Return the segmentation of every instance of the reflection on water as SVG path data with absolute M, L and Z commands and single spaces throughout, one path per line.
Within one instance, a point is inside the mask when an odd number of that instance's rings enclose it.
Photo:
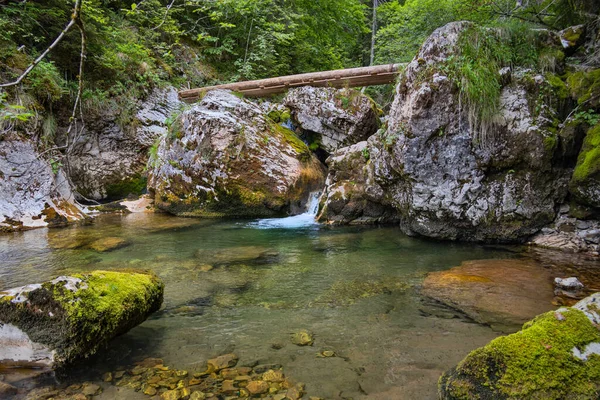
M 132 267 L 150 269 L 159 275 L 166 284 L 164 308 L 141 325 L 114 341 L 109 349 L 68 373 L 66 379 L 98 379 L 105 372 L 125 368 L 132 362 L 149 356 L 163 358 L 166 365 L 185 370 L 202 370 L 207 359 L 232 351 L 248 363 L 281 364 L 289 375 L 306 384 L 307 393 L 330 399 L 350 398 L 387 399 L 435 399 L 438 375 L 462 359 L 469 351 L 488 342 L 499 334 L 487 327 L 472 323 L 455 312 L 418 296 L 418 288 L 427 272 L 447 269 L 469 259 L 510 258 L 521 256 L 516 248 L 486 248 L 475 245 L 430 242 L 406 237 L 396 228 L 327 228 L 316 225 L 311 229 L 257 229 L 266 223 L 181 219 L 164 215 L 132 214 L 100 217 L 93 225 L 57 230 L 39 230 L 0 237 L 0 289 L 49 279 L 69 272 Z M 125 239 L 127 245 L 112 251 L 99 252 L 88 245 L 104 237 Z M 290 333 L 306 328 L 316 336 L 313 347 L 299 347 L 290 342 Z M 120 391 L 119 398 L 141 398 L 139 393 Z M 323 358 L 316 354 L 324 350 L 334 351 L 339 357 Z M 115 398 L 109 390 L 98 398 Z

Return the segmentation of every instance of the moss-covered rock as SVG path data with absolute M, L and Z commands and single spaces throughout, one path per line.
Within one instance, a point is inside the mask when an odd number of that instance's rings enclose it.
M 162 304 L 164 285 L 155 275 L 143 272 L 94 271 L 89 273 L 58 277 L 51 281 L 40 284 L 35 284 L 0 292 L 0 362 L 21 365 L 56 367 L 62 366 L 82 357 L 90 356 L 111 339 L 126 332 L 142 322 L 152 313 L 158 310 Z
M 487 345 L 470 353 L 458 366 L 444 374 L 439 381 L 440 399 L 597 399 L 600 395 L 600 318 L 598 313 L 600 302 L 600 294 L 595 294 L 571 308 L 563 308 L 540 315 L 524 325 L 522 330 L 514 334 L 495 339 Z
M 578 202 L 586 206 L 596 207 L 600 207 L 600 124 L 598 124 L 588 130 L 569 186 L 570 192 Z
M 182 114 L 173 125 L 179 130 L 177 135 L 166 135 L 160 143 L 155 161 L 150 165 L 149 186 L 154 193 L 156 207 L 173 214 L 184 216 L 213 217 L 237 217 L 272 216 L 296 209 L 307 200 L 310 192 L 320 189 L 325 179 L 323 167 L 306 145 L 293 132 L 270 119 L 258 105 L 238 97 L 227 91 L 212 91 L 207 93 L 201 101 Z
M 590 71 L 580 70 L 573 72 L 567 73 L 566 80 L 568 86 L 571 92 L 571 96 L 577 101 L 579 105 L 586 105 L 586 107 L 596 107 L 600 105 L 600 69 L 595 69 Z

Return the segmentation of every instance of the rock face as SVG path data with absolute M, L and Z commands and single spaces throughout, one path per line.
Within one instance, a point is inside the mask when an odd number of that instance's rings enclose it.
M 531 101 L 531 91 L 545 84 L 543 76 L 530 76 L 530 72 L 503 71 L 507 82 L 501 91 L 498 116 L 492 121 L 479 124 L 469 118 L 469 107 L 461 97 L 456 83 L 444 73 L 443 65 L 448 64 L 450 56 L 457 53 L 460 36 L 474 27 L 470 23 L 458 22 L 449 24 L 435 31 L 425 43 L 416 57 L 407 67 L 400 80 L 390 114 L 388 127 L 375 160 L 376 179 L 387 193 L 393 196 L 392 205 L 400 212 L 401 226 L 406 233 L 444 239 L 478 241 L 508 241 L 523 240 L 554 219 L 556 204 L 565 198 L 568 171 L 552 165 L 556 139 L 550 124 L 553 111 L 549 106 Z M 534 106 L 543 110 L 540 114 L 535 111 Z
M 307 135 L 311 137 L 311 141 L 330 154 L 341 147 L 351 145 L 366 139 L 377 131 L 379 125 L 378 112 L 374 102 L 356 90 L 344 89 L 305 87 L 291 89 L 283 102 L 291 110 L 292 118 Z
M 324 179 L 323 167 L 302 141 L 292 132 L 269 119 L 258 106 L 227 91 L 210 91 L 203 99 L 178 117 L 169 133 L 161 140 L 156 158 L 150 160 L 149 187 L 154 192 L 156 207 L 174 214 L 185 216 L 263 216 L 276 215 L 295 208 L 299 210 L 311 191 L 321 190 Z
M 439 382 L 440 399 L 522 399 L 526 398 L 545 399 L 597 399 L 600 391 L 600 315 L 598 311 L 600 304 L 600 294 L 595 294 L 577 303 L 573 308 L 563 308 L 540 315 L 524 325 L 522 330 L 514 334 L 495 339 L 487 345 L 472 352 L 456 367 L 443 375 Z
M 96 200 L 109 199 L 113 200 L 125 198 L 129 193 L 140 194 L 146 187 L 146 180 L 144 173 L 148 158 L 148 151 L 158 138 L 167 131 L 166 120 L 180 105 L 176 90 L 172 88 L 157 90 L 151 94 L 146 99 L 135 106 L 133 117 L 126 121 L 118 121 L 124 118 L 123 110 L 102 111 L 98 116 L 86 119 L 86 129 L 79 138 L 70 157 L 71 178 L 77 192 L 88 198 Z
M 537 315 L 547 311 L 553 309 L 552 302 L 554 295 L 552 277 L 549 271 L 533 261 L 507 259 L 505 260 L 489 260 L 467 261 L 460 266 L 444 271 L 430 273 L 424 281 L 422 291 L 424 295 L 441 302 L 450 307 L 461 311 L 477 322 L 490 325 L 496 330 L 505 331 L 510 331 Z
M 66 177 L 62 169 L 54 171 L 50 163 L 39 156 L 31 141 L 15 136 L 7 137 L 0 141 L 0 232 L 27 229 L 47 226 L 51 227 L 62 226 L 68 223 L 85 218 L 83 210 L 76 205 Z
M 326 161 L 329 168 L 325 192 L 321 199 L 321 212 L 319 217 L 320 221 L 332 224 L 367 224 L 393 222 L 396 218 L 397 213 L 390 205 L 390 200 L 375 180 L 374 165 L 370 159 L 372 151 L 377 151 L 376 146 L 371 146 L 366 140 L 350 146 L 339 149 Z
M 59 367 L 68 364 L 76 359 L 94 354 L 99 348 L 111 339 L 126 332 L 142 322 L 152 313 L 158 310 L 162 304 L 164 285 L 153 275 L 142 273 L 124 273 L 108 271 L 95 271 L 90 273 L 59 277 L 54 280 L 41 284 L 33 284 L 0 292 L 0 364 L 23 366 Z

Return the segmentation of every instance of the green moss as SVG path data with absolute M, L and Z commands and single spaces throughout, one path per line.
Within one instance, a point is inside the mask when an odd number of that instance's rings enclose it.
M 308 146 L 292 131 L 274 122 L 269 122 L 269 128 L 273 136 L 280 135 L 284 140 L 288 144 L 297 152 L 298 158 L 302 161 L 307 161 L 311 158 L 312 154 Z
M 126 197 L 131 194 L 137 195 L 141 195 L 145 191 L 147 184 L 147 178 L 139 175 L 134 177 L 127 179 L 122 180 L 116 183 L 111 184 L 106 187 L 106 194 L 108 199 L 122 199 Z
M 582 149 L 580 153 L 576 167 L 573 174 L 572 182 L 576 184 L 585 182 L 592 177 L 596 177 L 600 169 L 600 124 L 597 125 L 589 129 L 585 138 Z
M 560 77 L 555 74 L 546 74 L 546 79 L 552 89 L 553 93 L 561 99 L 566 99 L 570 97 L 570 92 L 566 84 Z
M 567 74 L 567 83 L 572 97 L 581 105 L 595 99 L 596 105 L 600 100 L 600 69 L 596 69 L 588 72 L 580 71 Z
M 553 311 L 539 316 L 524 325 L 523 330 L 514 334 L 495 339 L 487 345 L 470 353 L 455 369 L 444 375 L 440 381 L 441 398 L 448 399 L 493 398 L 498 399 L 563 399 L 567 398 L 588 399 L 596 399 L 600 393 L 600 356 L 592 355 L 585 362 L 573 356 L 572 348 L 583 350 L 589 343 L 600 342 L 600 332 L 581 311 L 574 309 L 565 309 L 558 314 Z
M 558 144 L 558 139 L 556 135 L 550 135 L 552 136 L 548 136 L 544 137 L 543 142 L 546 152 L 551 154 L 556 148 Z
M 78 326 L 78 330 L 85 332 L 85 338 L 79 337 L 75 340 L 90 340 L 102 338 L 104 332 L 119 332 L 119 327 L 125 320 L 130 318 L 132 313 L 147 315 L 150 311 L 156 298 L 162 296 L 163 286 L 155 275 L 144 273 L 127 273 L 111 271 L 96 271 L 86 274 L 78 274 L 72 275 L 87 284 L 87 289 L 74 292 L 67 290 L 61 285 L 46 285 L 55 298 L 65 309 L 70 323 Z
M 271 110 L 267 115 L 273 122 L 278 123 L 283 123 L 288 121 L 291 119 L 291 115 L 290 110 L 286 108 L 286 109 L 279 111 L 281 110 Z
M 145 320 L 149 314 L 159 309 L 162 303 L 164 286 L 155 275 L 136 271 L 121 272 L 111 271 L 96 271 L 88 273 L 71 275 L 82 280 L 75 291 L 69 290 L 62 281 L 56 283 L 46 282 L 40 288 L 27 293 L 28 302 L 16 304 L 0 301 L 0 319 L 5 322 L 14 324 L 28 334 L 33 341 L 47 345 L 56 351 L 56 361 L 60 364 L 69 362 L 77 358 L 92 355 L 109 340 L 127 331 Z

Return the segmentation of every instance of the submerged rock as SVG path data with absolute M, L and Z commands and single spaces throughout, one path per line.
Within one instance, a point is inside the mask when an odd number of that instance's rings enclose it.
M 207 369 L 210 373 L 215 372 L 221 371 L 221 370 L 233 367 L 238 363 L 238 357 L 234 354 L 226 354 L 207 361 Z
M 504 260 L 483 260 L 462 262 L 461 266 L 444 271 L 430 273 L 423 282 L 422 294 L 438 301 L 450 307 L 461 311 L 477 322 L 490 325 L 495 329 L 503 331 L 510 331 L 537 315 L 543 312 L 553 309 L 552 302 L 554 296 L 551 273 L 533 261 L 526 261 L 511 259 Z
M 291 339 L 292 343 L 295 344 L 299 346 L 312 346 L 314 341 L 314 337 L 313 334 L 306 330 L 302 329 L 292 334 Z
M 262 261 L 266 262 L 269 260 L 277 257 L 279 253 L 268 248 L 260 246 L 239 246 L 220 249 L 203 249 L 196 251 L 195 255 L 201 262 L 214 265 L 229 264 L 236 264 L 248 262 L 258 262 Z
M 371 99 L 354 89 L 339 89 L 320 87 L 307 87 L 290 89 L 283 103 L 292 110 L 292 118 L 308 136 L 313 136 L 310 141 L 330 154 L 341 147 L 348 146 L 366 139 L 377 131 L 379 124 L 378 111 L 376 105 Z
M 393 279 L 387 279 L 383 281 L 377 281 L 365 279 L 358 279 L 350 281 L 340 281 L 336 282 L 316 300 L 316 304 L 322 304 L 330 306 L 346 306 L 351 305 L 360 299 L 368 298 L 382 294 L 390 294 L 394 292 L 405 290 L 408 286 L 404 281 Z
M 43 227 L 57 227 L 86 218 L 83 210 L 76 203 L 63 169 L 56 169 L 37 152 L 32 142 L 27 139 L 9 135 L 0 140 L 0 232 L 15 231 Z
M 600 294 L 594 294 L 571 307 L 545 313 L 526 323 L 521 331 L 511 335 L 497 338 L 487 345 L 472 352 L 454 368 L 443 375 L 439 382 L 440 399 L 523 399 L 527 398 L 544 399 L 597 399 L 600 392 L 600 319 L 599 310 Z
M 162 138 L 155 158 L 149 161 L 149 185 L 155 196 L 155 203 L 158 208 L 177 215 L 214 217 L 273 216 L 301 207 L 307 200 L 311 191 L 320 189 L 324 180 L 324 170 L 320 163 L 307 147 L 294 133 L 269 119 L 260 107 L 227 91 L 210 91 L 201 101 L 182 113 L 175 121 L 168 135 Z
M 103 345 L 113 338 L 126 332 L 142 322 L 152 313 L 158 310 L 162 303 L 164 286 L 155 275 L 131 272 L 95 271 L 88 273 L 59 277 L 46 283 L 29 285 L 0 292 L 0 364 L 49 367 L 58 367 L 70 363 L 76 359 L 92 355 Z
M 89 248 L 98 252 L 107 252 L 119 249 L 130 245 L 129 241 L 123 238 L 115 237 L 107 237 L 99 239 L 92 242 L 88 245 Z

